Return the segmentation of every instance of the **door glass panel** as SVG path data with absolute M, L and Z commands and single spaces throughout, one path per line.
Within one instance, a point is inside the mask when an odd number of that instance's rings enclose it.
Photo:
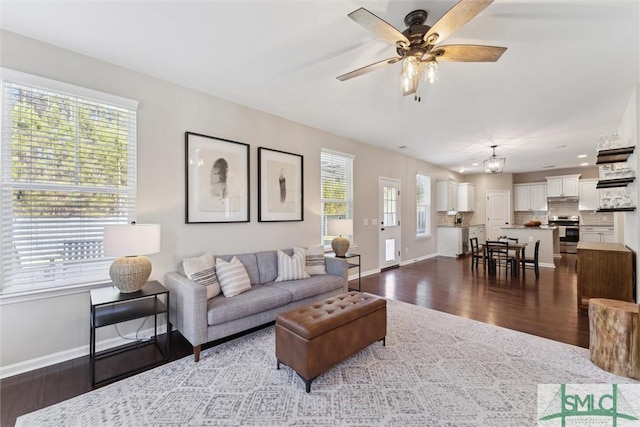
M 386 227 L 390 227 L 397 226 L 397 191 L 395 187 L 391 187 L 385 186 L 383 192 L 383 205 L 384 213 L 383 211 L 384 224 Z
M 385 242 L 385 261 L 387 262 L 395 260 L 395 256 L 396 248 L 395 239 L 386 239 Z

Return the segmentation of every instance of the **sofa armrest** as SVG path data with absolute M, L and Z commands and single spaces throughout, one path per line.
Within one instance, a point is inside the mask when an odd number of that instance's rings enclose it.
M 327 274 L 333 275 L 340 276 L 344 278 L 344 285 L 345 293 L 348 289 L 348 264 L 347 260 L 343 258 L 329 257 L 325 257 L 325 261 L 326 269 Z
M 165 274 L 165 286 L 170 292 L 170 321 L 194 347 L 207 342 L 207 299 L 205 287 L 179 273 L 174 271 Z

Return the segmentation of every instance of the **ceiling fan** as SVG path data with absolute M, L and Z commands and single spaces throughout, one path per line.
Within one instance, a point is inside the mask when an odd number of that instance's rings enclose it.
M 425 10 L 416 10 L 409 13 L 403 21 L 408 26 L 402 33 L 388 23 L 364 8 L 359 8 L 347 16 L 396 48 L 397 56 L 380 61 L 339 76 L 337 80 L 344 81 L 368 73 L 388 65 L 402 61 L 401 85 L 403 96 L 414 94 L 414 100 L 420 102 L 420 79 L 433 83 L 437 78 L 437 61 L 470 62 L 496 62 L 507 48 L 493 46 L 456 44 L 450 45 L 437 45 L 458 30 L 490 5 L 494 0 L 461 0 L 455 5 L 431 27 L 425 24 L 428 15 Z

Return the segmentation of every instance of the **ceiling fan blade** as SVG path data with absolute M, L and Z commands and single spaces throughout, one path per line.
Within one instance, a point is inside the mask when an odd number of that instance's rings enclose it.
M 409 44 L 409 40 L 398 30 L 388 23 L 364 8 L 360 8 L 347 15 L 356 22 L 383 40 L 394 46 L 395 46 L 398 41 L 402 41 Z
M 446 38 L 458 30 L 481 12 L 491 4 L 494 0 L 462 0 L 455 5 L 441 18 L 437 21 L 425 35 L 423 39 L 432 45 L 442 42 Z
M 383 67 L 387 65 L 393 64 L 403 59 L 399 57 L 394 57 L 377 62 L 350 72 L 337 77 L 338 80 L 343 81 L 365 74 L 373 71 Z
M 430 53 L 434 54 L 438 61 L 467 62 L 496 62 L 507 49 L 504 47 L 478 45 L 446 45 L 444 46 L 440 46 L 432 50 Z

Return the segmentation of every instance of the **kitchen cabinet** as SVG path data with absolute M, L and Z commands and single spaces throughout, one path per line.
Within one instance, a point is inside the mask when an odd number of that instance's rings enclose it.
M 457 211 L 464 212 L 473 212 L 475 209 L 475 185 L 471 183 L 459 183 L 457 187 Z
M 550 177 L 545 177 L 547 181 L 547 197 L 579 197 L 579 180 L 580 174 L 575 175 L 566 175 Z
M 548 209 L 547 204 L 547 187 L 546 183 L 533 183 L 529 184 L 518 184 L 514 185 L 515 203 L 515 211 L 545 211 Z
M 468 251 L 469 241 L 469 227 L 445 226 L 440 226 L 437 230 L 437 240 L 438 255 L 452 257 L 460 256 Z
M 605 298 L 633 302 L 633 252 L 620 243 L 603 243 L 579 242 L 577 248 L 577 304 L 579 310 L 588 310 L 588 304 L 589 298 Z
M 485 225 L 475 225 L 469 227 L 469 239 L 476 238 L 478 239 L 478 244 L 482 244 L 486 241 L 485 234 Z M 469 246 L 469 250 L 470 252 L 470 248 Z
M 457 211 L 457 198 L 458 182 L 453 180 L 442 180 L 437 182 L 437 211 Z
M 597 187 L 598 179 L 584 179 L 579 181 L 579 211 L 595 211 L 599 209 L 600 205 L 600 191 Z
M 580 242 L 612 243 L 617 243 L 617 240 L 615 236 L 615 231 L 614 227 L 598 227 L 580 226 L 580 236 L 579 238 Z

